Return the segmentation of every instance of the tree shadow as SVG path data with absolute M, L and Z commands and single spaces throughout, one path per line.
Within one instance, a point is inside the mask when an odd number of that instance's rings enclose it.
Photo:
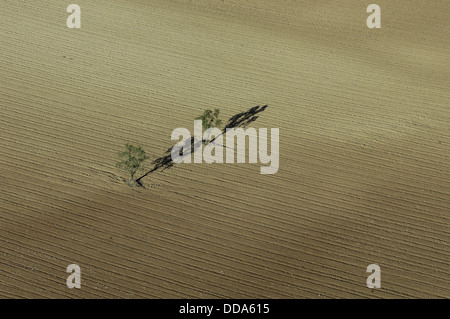
M 227 123 L 222 131 L 222 134 L 225 134 L 227 129 L 236 128 L 243 128 L 255 121 L 259 117 L 258 113 L 263 112 L 269 105 L 265 105 L 263 106 L 255 106 L 244 112 L 239 113 L 229 118 Z M 141 176 L 135 181 L 142 186 L 141 180 L 145 177 L 152 173 L 156 171 L 163 171 L 172 168 L 175 164 L 172 159 L 171 153 L 174 147 L 172 146 L 164 152 L 164 154 L 153 161 L 154 167 Z M 182 157 L 190 155 L 199 147 L 203 144 L 203 141 L 196 140 L 195 137 L 192 137 L 184 142 L 190 145 L 189 151 L 179 155 Z M 219 136 L 217 136 L 208 143 L 212 143 Z
M 263 107 L 257 106 L 253 107 L 248 110 L 244 112 L 239 113 L 233 116 L 229 119 L 227 124 L 224 129 L 223 132 L 225 132 L 227 128 L 230 128 L 245 127 L 252 122 L 254 122 L 259 116 L 255 115 L 265 110 L 268 106 L 268 105 L 261 106 Z

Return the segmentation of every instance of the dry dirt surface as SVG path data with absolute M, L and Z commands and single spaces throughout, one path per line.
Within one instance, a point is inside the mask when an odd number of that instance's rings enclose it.
M 449 249 L 450 168 L 450 1 L 377 1 L 381 8 L 382 29 L 368 29 L 365 1 L 224 0 L 220 1 L 163 0 L 76 0 L 81 9 L 81 30 L 66 27 L 67 3 L 63 1 L 0 1 L 0 298 L 450 298 Z M 193 119 L 207 108 L 219 107 L 224 120 L 258 105 L 269 105 L 250 126 L 280 129 L 280 166 L 277 174 L 260 175 L 260 164 L 181 164 L 148 174 L 142 181 L 145 188 L 131 188 L 124 183 L 125 174 L 116 168 L 117 153 L 128 142 L 141 145 L 151 157 L 146 169 L 172 145 L 171 131 L 180 126 L 193 130 Z M 69 289 L 66 284 L 68 264 L 81 266 L 82 289 Z M 366 288 L 368 264 L 378 264 L 381 269 L 381 289 Z

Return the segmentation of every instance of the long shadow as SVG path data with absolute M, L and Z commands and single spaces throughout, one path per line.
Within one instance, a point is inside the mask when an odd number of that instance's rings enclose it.
M 255 106 L 244 112 L 239 113 L 229 118 L 227 123 L 222 131 L 222 134 L 225 134 L 227 129 L 236 128 L 242 127 L 243 128 L 255 121 L 259 117 L 258 113 L 263 112 L 269 105 L 265 105 L 263 106 Z M 136 182 L 141 185 L 141 180 L 145 177 L 154 172 L 159 170 L 162 171 L 169 169 L 174 166 L 175 163 L 172 160 L 171 154 L 173 146 L 163 153 L 164 154 L 153 161 L 154 167 L 150 170 L 137 179 Z M 199 147 L 204 143 L 201 141 L 196 141 L 194 137 L 191 137 L 191 139 L 185 142 L 191 144 L 190 151 L 182 155 L 183 157 L 191 154 Z M 217 136 L 208 143 L 212 143 L 218 136 Z

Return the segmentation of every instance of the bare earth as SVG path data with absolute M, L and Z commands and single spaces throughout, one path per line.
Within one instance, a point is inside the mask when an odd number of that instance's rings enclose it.
M 0 298 L 450 298 L 450 217 L 450 2 L 445 0 L 427 1 L 376 1 L 382 8 L 382 29 L 369 29 L 366 25 L 366 3 L 359 1 L 180 0 L 76 1 L 82 10 L 82 26 L 80 30 L 66 28 L 66 1 L 12 1 L 0 0 Z M 222 120 L 265 103 L 269 105 L 250 126 L 257 128 L 280 128 L 280 169 L 276 175 L 260 175 L 260 164 L 182 164 L 152 173 L 142 179 L 145 188 L 130 188 L 121 180 L 127 176 L 115 167 L 116 154 L 126 143 L 141 144 L 154 161 L 176 142 L 170 140 L 171 131 L 179 126 L 193 130 L 193 119 L 207 108 L 220 107 Z M 66 267 L 75 263 L 82 268 L 82 289 L 68 289 Z M 381 267 L 381 289 L 366 288 L 367 265 L 375 263 Z

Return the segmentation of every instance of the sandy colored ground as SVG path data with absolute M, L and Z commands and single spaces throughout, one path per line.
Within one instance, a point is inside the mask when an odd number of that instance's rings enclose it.
M 145 0 L 76 0 L 82 9 L 82 29 L 76 30 L 66 28 L 66 1 L 12 1 L 0 0 L 0 276 L 0 298 L 389 298 L 450 297 L 449 250 L 450 166 L 450 1 L 376 1 L 382 7 L 382 29 L 366 28 L 366 3 L 359 1 Z M 193 119 L 206 108 L 219 107 L 224 120 L 255 105 L 270 105 L 251 126 L 258 128 L 280 127 L 280 169 L 276 175 L 259 175 L 260 164 L 186 164 L 150 174 L 142 180 L 147 189 L 131 189 L 120 180 L 126 175 L 115 168 L 116 154 L 126 142 L 141 144 L 154 160 L 175 143 L 169 139 L 173 128 L 193 128 Z M 382 268 L 382 289 L 374 290 L 366 288 L 366 267 L 374 262 Z M 74 262 L 82 268 L 82 289 L 68 289 L 66 267 Z

